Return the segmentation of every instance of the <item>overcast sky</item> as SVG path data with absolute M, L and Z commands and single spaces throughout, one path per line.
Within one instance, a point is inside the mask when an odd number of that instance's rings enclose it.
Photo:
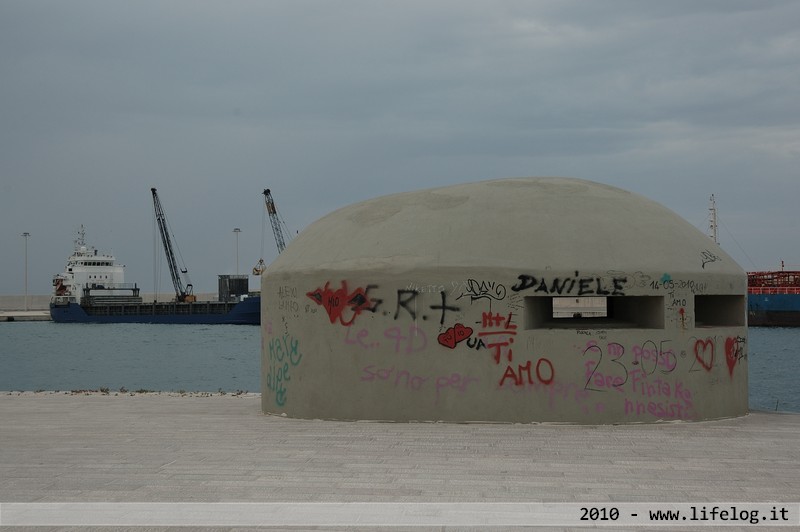
M 270 188 L 291 234 L 335 209 L 384 194 L 505 177 L 536 176 L 578 177 L 626 189 L 660 202 L 706 233 L 710 194 L 717 198 L 720 244 L 745 270 L 778 268 L 781 260 L 800 270 L 800 1 L 639 1 L 439 1 L 213 1 L 0 0 L 0 295 L 24 293 L 24 232 L 28 231 L 28 294 L 50 294 L 53 274 L 62 271 L 81 223 L 89 243 L 127 264 L 126 279 L 149 291 L 154 287 L 154 216 L 150 187 L 156 187 L 196 292 L 216 292 L 218 273 L 237 273 L 235 226 L 239 228 L 239 272 L 248 273 L 262 255 L 268 264 L 278 254 L 271 231 L 264 223 L 263 188 Z M 162 293 L 172 289 L 165 275 L 158 283 Z

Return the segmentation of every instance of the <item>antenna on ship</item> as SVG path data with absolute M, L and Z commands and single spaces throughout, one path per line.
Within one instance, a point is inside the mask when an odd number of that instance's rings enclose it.
M 80 228 L 77 232 L 77 237 L 75 241 L 74 240 L 75 248 L 78 249 L 82 246 L 85 246 L 85 229 L 83 224 L 81 224 Z
M 709 218 L 709 236 L 714 242 L 714 243 L 718 244 L 718 234 L 717 213 L 714 195 L 713 193 L 710 197 Z

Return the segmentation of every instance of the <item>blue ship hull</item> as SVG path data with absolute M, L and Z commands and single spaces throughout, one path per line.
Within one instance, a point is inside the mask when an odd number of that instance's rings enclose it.
M 176 302 L 128 304 L 111 304 L 88 306 L 84 307 L 76 303 L 61 305 L 51 304 L 49 309 L 53 322 L 72 323 L 141 323 L 164 324 L 223 324 L 260 325 L 260 296 L 253 296 L 236 303 L 213 302 L 174 303 Z
M 757 294 L 749 293 L 748 298 L 748 326 L 777 327 L 800 327 L 800 294 Z

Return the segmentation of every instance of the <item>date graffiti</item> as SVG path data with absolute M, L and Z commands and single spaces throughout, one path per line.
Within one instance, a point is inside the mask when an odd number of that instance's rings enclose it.
M 731 378 L 738 362 L 746 357 L 745 349 L 746 339 L 742 337 L 714 338 L 699 338 L 693 337 L 688 340 L 687 350 L 680 350 L 680 357 L 670 346 L 672 340 L 663 340 L 656 344 L 652 339 L 632 347 L 632 357 L 623 345 L 615 342 L 610 342 L 603 347 L 593 340 L 587 343 L 581 354 L 585 359 L 584 390 L 597 392 L 612 391 L 622 392 L 624 385 L 631 383 L 630 378 L 635 374 L 641 378 L 653 376 L 657 372 L 664 375 L 672 374 L 678 367 L 680 360 L 687 359 L 690 364 L 684 364 L 685 373 L 704 372 L 711 372 L 718 363 L 716 355 L 718 346 L 724 344 L 727 368 Z M 632 385 L 635 390 L 638 384 L 633 381 Z

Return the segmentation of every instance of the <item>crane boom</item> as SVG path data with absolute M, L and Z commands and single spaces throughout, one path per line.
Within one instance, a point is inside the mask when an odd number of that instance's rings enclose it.
M 184 287 L 180 272 L 186 273 L 186 270 L 179 270 L 169 234 L 165 215 L 158 196 L 156 188 L 151 188 L 153 199 L 156 220 L 167 259 L 169 270 L 176 294 L 176 300 L 180 302 L 191 301 L 195 301 L 195 296 L 192 295 L 192 285 L 188 284 Z
M 266 210 L 269 216 L 272 228 L 278 249 L 279 253 L 283 251 L 286 247 L 275 204 L 271 194 L 270 189 L 265 189 L 263 193 L 265 197 Z
M 274 200 L 269 189 L 264 189 L 263 193 L 265 201 L 266 211 L 269 216 L 271 226 L 278 249 L 279 255 L 286 247 L 285 241 L 281 227 L 281 221 L 276 208 Z M 266 269 L 266 265 L 263 256 L 264 248 L 264 230 L 265 224 L 262 224 L 262 238 L 261 247 L 262 257 L 252 271 L 254 276 L 262 275 Z

